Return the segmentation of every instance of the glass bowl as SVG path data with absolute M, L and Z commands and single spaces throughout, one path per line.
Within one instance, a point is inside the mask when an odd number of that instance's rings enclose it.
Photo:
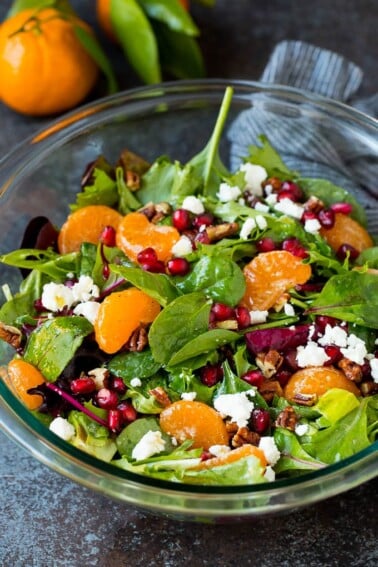
M 184 162 L 202 149 L 212 130 L 226 86 L 231 85 L 235 91 L 221 146 L 221 154 L 225 163 L 229 162 L 231 147 L 227 132 L 229 126 L 244 111 L 254 107 L 259 108 L 285 123 L 302 118 L 306 119 L 309 131 L 326 125 L 329 137 L 335 140 L 347 140 L 355 146 L 367 148 L 370 156 L 378 156 L 378 125 L 376 121 L 342 104 L 293 89 L 244 81 L 207 80 L 203 81 L 176 82 L 130 90 L 92 103 L 64 116 L 18 146 L 0 162 L 0 254 L 19 247 L 25 226 L 33 216 L 43 215 L 59 226 L 68 214 L 68 204 L 74 200 L 85 166 L 102 153 L 112 162 L 125 146 L 151 160 L 164 154 Z M 84 453 L 59 438 L 38 421 L 13 395 L 4 381 L 0 381 L 0 414 L 2 426 L 11 437 L 40 461 L 74 481 L 114 499 L 152 512 L 182 519 L 219 522 L 237 521 L 292 510 L 341 493 L 373 478 L 377 474 L 378 456 L 377 443 L 352 457 L 314 473 L 310 473 L 298 478 L 260 485 L 231 487 L 187 486 L 150 479 L 118 469 Z M 0 285 L 19 286 L 17 270 L 1 266 Z M 0 352 L 0 363 L 5 364 L 12 355 L 3 342 Z

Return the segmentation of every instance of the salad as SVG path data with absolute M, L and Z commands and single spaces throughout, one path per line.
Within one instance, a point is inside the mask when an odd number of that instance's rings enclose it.
M 209 143 L 185 165 L 161 155 L 152 164 L 131 150 L 124 150 L 113 165 L 102 155 L 85 168 L 80 189 L 64 224 L 58 228 L 42 215 L 29 223 L 20 248 L 0 256 L 1 263 L 20 269 L 24 279 L 16 292 L 3 285 L 5 300 L 0 309 L 0 338 L 14 349 L 2 376 L 10 389 L 47 428 L 72 445 L 116 467 L 142 475 L 180 483 L 216 485 L 245 485 L 269 482 L 318 470 L 358 453 L 376 441 L 378 430 L 378 349 L 377 345 L 378 249 L 365 227 L 364 210 L 347 191 L 323 179 L 302 178 L 300 172 L 289 169 L 264 135 L 257 145 L 251 145 L 238 170 L 230 173 L 220 158 L 218 147 L 232 97 L 232 88 L 227 88 Z

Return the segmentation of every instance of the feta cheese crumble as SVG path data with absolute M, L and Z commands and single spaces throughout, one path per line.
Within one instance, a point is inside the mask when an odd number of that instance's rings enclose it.
M 286 302 L 284 305 L 284 312 L 287 316 L 292 317 L 290 316 L 295 316 L 295 312 L 294 308 L 290 303 Z
M 204 205 L 200 199 L 193 195 L 185 197 L 185 198 L 181 206 L 184 209 L 189 211 L 196 215 L 204 213 L 205 211 Z
M 341 348 L 340 350 L 343 356 L 356 363 L 362 365 L 367 354 L 366 346 L 364 341 L 355 335 L 353 334 L 348 336 L 347 343 L 347 348 Z
M 63 284 L 58 284 L 51 282 L 44 285 L 42 293 L 41 300 L 43 307 L 50 311 L 55 312 L 61 311 L 65 307 L 70 308 L 74 301 L 72 289 L 68 287 Z
M 68 441 L 74 437 L 75 433 L 75 429 L 73 425 L 66 419 L 62 417 L 56 417 L 50 422 L 49 429 L 63 440 Z
M 251 325 L 258 324 L 266 322 L 268 315 L 268 311 L 266 310 L 253 310 L 249 312 L 250 316 L 250 321 Z
M 71 289 L 74 301 L 75 302 L 86 302 L 93 298 L 99 298 L 99 289 L 97 285 L 95 285 L 93 280 L 90 276 L 82 275 L 79 278 L 78 282 L 75 283 Z
M 259 444 L 259 448 L 263 451 L 267 461 L 273 467 L 278 461 L 281 455 L 276 445 L 273 437 L 265 436 L 267 437 L 261 437 Z
M 145 434 L 135 446 L 132 452 L 132 458 L 136 460 L 142 460 L 147 459 L 153 455 L 162 452 L 165 448 L 165 441 L 162 437 L 162 433 L 159 431 L 154 431 L 150 430 Z
M 338 326 L 333 326 L 326 324 L 324 335 L 318 339 L 318 343 L 323 346 L 330 345 L 334 345 L 340 347 L 347 347 L 347 342 L 348 336 L 345 330 Z
M 297 347 L 297 351 L 296 360 L 299 367 L 303 368 L 311 366 L 323 366 L 325 362 L 329 360 L 329 357 L 326 353 L 324 349 L 314 342 L 310 341 L 307 345 Z
M 190 240 L 187 236 L 183 235 L 182 235 L 178 241 L 174 244 L 171 250 L 173 255 L 176 257 L 182 257 L 187 255 L 191 253 L 192 251 L 192 244 Z
M 255 219 L 257 225 L 260 230 L 264 230 L 266 229 L 268 225 L 266 219 L 261 215 L 257 215 Z
M 189 401 L 194 401 L 197 395 L 197 393 L 195 392 L 183 392 L 181 395 L 181 399 Z
M 268 174 L 265 168 L 259 165 L 249 163 L 245 163 L 240 166 L 240 171 L 244 172 L 245 182 L 246 180 L 246 185 L 245 189 L 249 190 L 253 194 L 257 196 L 262 196 L 263 194 L 262 183 L 268 178 Z
M 305 221 L 304 226 L 304 230 L 309 233 L 312 234 L 317 234 L 321 228 L 321 226 L 320 222 L 316 219 L 309 219 Z
M 241 191 L 239 187 L 235 186 L 230 186 L 229 184 L 225 183 L 221 183 L 219 187 L 219 192 L 218 190 L 217 196 L 220 201 L 225 203 L 228 202 L 237 200 L 240 196 L 241 195 Z
M 303 206 L 297 204 L 290 199 L 285 198 L 277 202 L 274 206 L 275 210 L 282 213 L 286 215 L 297 219 L 301 219 L 304 210 Z
M 231 448 L 229 446 L 225 445 L 214 445 L 210 447 L 209 448 L 209 452 L 216 457 L 221 457 L 227 454 L 231 451 Z
M 295 427 L 295 432 L 297 436 L 302 436 L 306 434 L 308 432 L 309 428 L 308 424 L 297 424 Z
M 250 237 L 251 233 L 256 227 L 256 223 L 253 217 L 248 217 L 244 222 L 240 231 L 240 238 L 244 240 L 246 240 Z
M 93 301 L 85 301 L 87 302 L 80 303 L 74 308 L 73 313 L 76 315 L 80 315 L 85 317 L 90 323 L 94 324 L 97 317 L 100 306 L 100 303 Z
M 137 377 L 133 377 L 130 382 L 130 386 L 133 388 L 141 387 L 142 385 L 142 381 Z
M 225 417 L 230 417 L 232 422 L 236 422 L 239 427 L 243 427 L 247 425 L 249 419 L 255 404 L 248 398 L 255 395 L 255 391 L 251 389 L 251 390 L 233 394 L 223 394 L 214 399 L 214 408 Z
M 369 365 L 370 363 L 371 373 L 372 377 L 375 383 L 378 383 L 378 359 L 376 358 L 374 358 L 370 360 Z

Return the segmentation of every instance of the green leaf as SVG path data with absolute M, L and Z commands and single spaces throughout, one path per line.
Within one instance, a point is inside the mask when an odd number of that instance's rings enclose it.
M 177 32 L 191 36 L 198 36 L 199 32 L 198 28 L 190 15 L 183 7 L 178 0 L 139 0 L 140 4 L 146 13 L 148 17 L 164 23 L 171 29 Z
M 146 271 L 138 267 L 128 267 L 111 264 L 110 268 L 112 272 L 120 275 L 133 285 L 146 293 L 164 307 L 176 299 L 179 295 L 179 293 L 169 277 L 164 274 L 154 273 Z
M 297 176 L 296 172 L 288 169 L 278 153 L 269 142 L 266 136 L 260 135 L 258 138 L 262 145 L 261 146 L 253 145 L 249 146 L 249 155 L 245 161 L 260 165 L 266 169 L 269 177 L 274 176 L 283 180 L 288 179 L 292 179 Z
M 13 16 L 21 11 L 28 9 L 34 8 L 53 7 L 57 8 L 63 12 L 69 13 L 73 14 L 74 12 L 68 0 L 14 0 L 11 7 L 8 12 L 6 18 Z
M 154 360 L 150 349 L 147 349 L 141 352 L 127 352 L 117 355 L 108 362 L 107 367 L 111 373 L 122 378 L 124 380 L 128 387 L 130 387 L 130 381 L 135 377 L 142 379 L 151 377 L 157 373 L 161 366 L 161 365 Z
M 72 359 L 76 351 L 86 336 L 93 332 L 93 327 L 88 320 L 82 317 L 74 316 L 67 316 L 48 320 L 33 331 L 28 341 L 24 355 L 25 360 L 37 367 L 49 382 L 53 382 L 57 379 L 66 366 Z
M 201 334 L 189 341 L 170 358 L 168 365 L 170 367 L 182 365 L 187 361 L 202 354 L 206 354 L 219 348 L 227 344 L 234 342 L 240 338 L 239 334 L 232 331 L 221 329 L 213 329 Z
M 103 73 L 107 81 L 107 90 L 108 94 L 112 94 L 118 91 L 118 84 L 110 62 L 107 57 L 96 37 L 85 28 L 81 26 L 75 25 L 73 19 L 73 28 L 76 35 L 81 44 L 98 66 Z
M 85 186 L 83 191 L 77 193 L 76 202 L 70 205 L 70 208 L 72 212 L 80 208 L 90 205 L 104 205 L 110 207 L 115 207 L 118 202 L 117 184 L 114 179 L 105 171 L 99 168 L 95 168 L 92 175 L 93 183 Z
M 356 265 L 362 266 L 366 264 L 369 268 L 374 269 L 378 269 L 378 246 L 374 246 L 376 247 L 368 248 L 361 252 L 356 261 Z
M 8 265 L 32 270 L 36 270 L 56 281 L 65 281 L 69 272 L 76 272 L 78 265 L 78 253 L 75 252 L 64 255 L 60 255 L 50 249 L 45 250 L 33 249 L 20 249 L 11 252 L 0 257 L 0 262 Z
M 276 474 L 278 474 L 289 471 L 307 470 L 317 470 L 325 467 L 324 463 L 314 458 L 303 449 L 299 441 L 294 433 L 287 429 L 277 427 L 274 433 L 274 439 L 278 449 L 282 453 L 278 463 L 274 466 Z
M 68 420 L 74 427 L 76 432 L 75 437 L 69 441 L 78 448 L 106 462 L 110 462 L 117 450 L 117 446 L 113 440 L 109 438 L 109 430 L 105 427 L 99 424 L 80 411 L 73 410 L 69 413 Z M 92 405 L 91 410 L 94 409 Z
M 183 482 L 193 484 L 224 486 L 235 486 L 257 484 L 267 482 L 263 474 L 264 470 L 261 465 L 260 461 L 257 457 L 252 456 L 242 458 L 231 464 L 224 465 L 198 471 L 189 469 L 185 471 L 180 479 Z
M 171 373 L 170 372 L 168 386 L 169 384 L 169 390 L 173 392 L 180 397 L 184 393 L 195 392 L 196 396 L 195 400 L 210 404 L 212 399 L 214 388 L 203 384 L 199 378 L 194 374 L 192 370 L 182 366 L 181 366 L 175 371 Z
M 116 35 L 121 44 L 126 56 L 130 63 L 141 78 L 145 83 L 150 84 L 161 82 L 161 75 L 157 43 L 152 27 L 146 15 L 136 0 L 110 0 L 110 6 L 111 22 Z
M 118 450 L 121 455 L 131 459 L 132 452 L 136 444 L 141 440 L 144 435 L 150 431 L 161 431 L 157 419 L 152 417 L 141 418 L 131 423 L 120 433 L 116 439 L 116 442 Z M 166 434 L 162 434 L 167 446 L 172 449 L 173 448 L 170 439 Z
M 163 364 L 168 364 L 174 354 L 182 348 L 187 343 L 208 330 L 209 318 L 211 303 L 202 293 L 193 293 L 178 298 L 164 308 L 151 325 L 149 333 L 149 342 L 154 359 Z
M 118 208 L 119 212 L 124 215 L 128 213 L 136 210 L 140 208 L 141 204 L 134 194 L 125 183 L 124 174 L 122 167 L 117 167 L 116 172 L 116 183 L 119 197 L 119 201 Z
M 143 176 L 141 180 L 141 188 L 135 193 L 142 204 L 146 204 L 150 202 L 154 202 L 165 201 L 170 202 L 171 196 L 171 189 L 174 179 L 181 167 L 178 162 L 172 163 L 165 155 L 155 161 L 147 172 Z
M 315 421 L 319 427 L 327 427 L 334 424 L 351 411 L 359 406 L 359 401 L 353 393 L 337 388 L 332 388 L 321 396 L 317 404 L 312 408 L 316 411 L 320 412 L 322 416 Z
M 43 275 L 34 269 L 21 284 L 19 292 L 15 294 L 12 298 L 4 303 L 0 309 L 0 321 L 5 324 L 10 325 L 17 326 L 16 321 L 18 318 L 27 314 L 35 314 L 34 302 L 41 297 L 42 289 L 45 282 Z

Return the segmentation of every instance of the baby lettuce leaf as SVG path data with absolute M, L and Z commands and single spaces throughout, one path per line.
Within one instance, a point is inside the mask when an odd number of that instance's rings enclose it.
M 112 263 L 110 267 L 112 272 L 120 275 L 133 285 L 143 291 L 151 297 L 155 299 L 158 303 L 164 307 L 176 299 L 179 295 L 178 290 L 167 275 L 163 274 L 148 272 L 138 267 L 132 267 L 120 266 Z
M 289 169 L 287 167 L 277 152 L 269 142 L 266 136 L 260 135 L 258 138 L 261 143 L 261 146 L 253 145 L 249 146 L 249 156 L 245 161 L 264 167 L 268 173 L 269 177 L 274 176 L 283 180 L 292 179 L 298 176 L 296 172 Z
M 64 255 L 60 255 L 50 249 L 45 250 L 33 249 L 19 249 L 6 254 L 0 257 L 0 262 L 15 267 L 31 270 L 35 269 L 47 275 L 51 279 L 55 281 L 65 281 L 67 278 L 67 273 L 72 272 L 76 273 L 78 266 L 78 253 L 74 252 Z
M 76 351 L 83 341 L 83 339 L 93 331 L 93 327 L 86 318 L 75 316 L 65 316 L 52 319 L 47 321 L 35 329 L 30 336 L 24 355 L 25 360 L 38 368 L 49 382 L 53 382 L 57 379 L 66 366 L 72 359 Z
M 361 253 L 358 257 L 356 261 L 356 265 L 362 266 L 366 264 L 369 268 L 374 269 L 378 269 L 378 246 L 374 246 L 374 247 L 366 249 L 363 251 Z
M 159 363 L 167 365 L 175 354 L 190 341 L 208 330 L 209 318 L 211 306 L 211 301 L 207 299 L 205 295 L 197 292 L 179 297 L 167 305 L 160 313 L 151 325 L 149 333 L 149 342 L 154 359 Z
M 264 470 L 259 459 L 252 456 L 239 459 L 233 463 L 202 470 L 194 470 L 188 469 L 183 472 L 183 476 L 179 479 L 183 482 L 192 484 L 211 485 L 235 486 L 257 484 L 267 482 L 264 476 Z
M 109 362 L 107 366 L 110 372 L 116 376 L 121 377 L 130 388 L 130 381 L 135 377 L 142 379 L 151 377 L 157 373 L 161 365 L 154 360 L 150 349 L 146 349 L 141 352 L 127 352 L 121 353 L 113 357 Z
M 34 303 L 41 295 L 42 289 L 45 282 L 45 277 L 40 272 L 33 270 L 21 284 L 19 292 L 1 306 L 0 311 L 0 321 L 5 324 L 10 325 L 17 326 L 17 319 L 27 314 L 32 314 L 35 312 Z
M 196 394 L 196 401 L 201 401 L 210 404 L 212 399 L 214 388 L 203 384 L 197 376 L 193 372 L 191 369 L 183 368 L 181 365 L 178 370 L 170 373 L 168 385 L 169 385 L 169 390 L 180 396 L 184 393 L 195 392 Z
M 332 388 L 321 396 L 317 404 L 312 408 L 317 411 L 322 415 L 315 421 L 319 428 L 326 427 L 334 424 L 351 411 L 359 406 L 359 400 L 353 393 L 337 388 Z
M 307 470 L 317 470 L 326 466 L 324 463 L 313 457 L 303 449 L 295 434 L 289 430 L 279 427 L 277 427 L 274 433 L 274 439 L 278 449 L 281 453 L 281 457 L 275 467 L 274 466 L 276 474 L 286 473 L 290 471 Z
M 141 204 L 140 202 L 126 184 L 124 177 L 123 167 L 116 167 L 116 180 L 118 195 L 119 195 L 118 208 L 119 212 L 124 215 L 128 213 L 136 210 L 140 208 Z
M 176 284 L 179 290 L 185 294 L 197 291 L 201 291 L 207 296 L 217 302 L 225 303 L 231 306 L 235 306 L 243 296 L 245 291 L 245 280 L 241 268 L 230 258 L 220 254 L 210 256 L 202 256 L 188 275 Z
M 77 193 L 76 202 L 70 205 L 70 208 L 72 212 L 83 207 L 91 205 L 103 205 L 111 207 L 115 207 L 118 202 L 118 194 L 116 181 L 105 171 L 99 167 L 95 167 L 91 176 L 92 184 L 84 187 L 83 191 Z
M 70 442 L 78 448 L 106 462 L 110 462 L 117 451 L 117 447 L 115 442 L 109 438 L 109 430 L 92 419 L 82 412 L 73 409 L 69 414 L 68 421 L 74 426 L 76 434 Z M 91 405 L 91 411 L 98 409 Z
M 310 308 L 308 313 L 333 316 L 333 317 L 370 328 L 377 329 L 378 325 L 377 311 L 378 307 L 378 274 L 366 272 L 360 272 L 355 270 L 344 274 L 339 274 L 330 278 Z

